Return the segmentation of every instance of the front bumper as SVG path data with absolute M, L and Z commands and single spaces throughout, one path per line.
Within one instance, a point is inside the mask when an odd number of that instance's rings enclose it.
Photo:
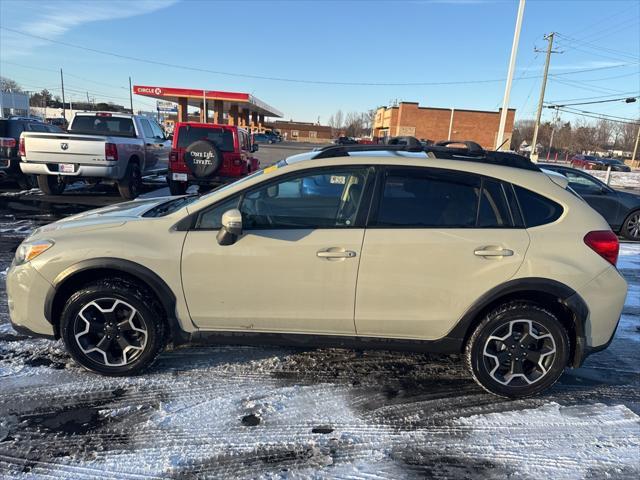
M 7 273 L 6 282 L 10 321 L 15 330 L 26 335 L 54 338 L 55 334 L 53 326 L 45 319 L 44 308 L 47 292 L 54 287 L 29 263 L 17 266 L 12 266 Z
M 119 164 L 107 165 L 92 165 L 76 164 L 74 173 L 64 173 L 57 171 L 58 163 L 20 162 L 20 168 L 23 173 L 37 175 L 57 175 L 71 178 L 75 177 L 82 178 L 106 178 L 116 180 L 123 178 L 125 173 L 125 166 Z

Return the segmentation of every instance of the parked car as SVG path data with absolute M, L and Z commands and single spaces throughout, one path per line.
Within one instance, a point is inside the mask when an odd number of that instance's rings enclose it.
M 259 169 L 260 161 L 252 154 L 259 149 L 256 143 L 251 143 L 251 137 L 247 130 L 235 126 L 189 122 L 175 124 L 173 143 L 170 157 L 168 181 L 171 195 L 181 195 L 185 193 L 189 185 L 216 186 L 236 180 Z
M 277 132 L 277 131 L 272 130 L 268 130 L 264 132 L 267 135 L 272 137 L 275 141 L 276 142 L 280 142 L 283 140 L 282 135 Z
M 627 292 L 627 284 L 616 268 L 619 242 L 602 217 L 567 188 L 567 180 L 556 174 L 547 175 L 523 156 L 474 148 L 429 147 L 428 154 L 409 145 L 356 147 L 333 146 L 291 157 L 203 196 L 149 199 L 108 207 L 38 229 L 20 245 L 6 278 L 11 322 L 20 333 L 62 339 L 73 358 L 85 368 L 106 375 L 136 374 L 150 365 L 165 345 L 207 341 L 231 344 L 284 344 L 413 350 L 463 354 L 472 375 L 486 390 L 501 396 L 522 397 L 540 393 L 555 383 L 567 366 L 579 367 L 586 356 L 607 347 L 614 335 Z M 306 191 L 299 186 L 317 182 L 334 188 Z
M 262 133 L 256 133 L 258 134 L 253 134 L 253 139 L 254 143 L 258 143 L 258 144 L 262 143 L 273 144 L 277 142 L 277 139 L 273 136 Z
M 614 171 L 630 172 L 631 168 L 619 159 L 609 158 L 600 158 L 600 161 L 603 165 L 603 169 L 607 170 L 610 165 L 613 172 Z
M 630 240 L 640 240 L 640 195 L 622 190 L 614 190 L 598 179 L 580 170 L 554 164 L 539 164 L 542 168 L 558 172 L 568 178 L 569 186 L 578 194 L 593 208 L 603 216 L 613 231 Z
M 58 127 L 63 130 L 67 128 L 68 127 L 68 123 L 65 118 L 61 117 L 55 117 L 51 118 L 46 118 L 46 123 Z
M 341 145 L 350 145 L 359 143 L 355 139 L 351 137 L 341 136 L 334 140 L 334 144 Z
M 159 170 L 166 170 L 170 148 L 170 142 L 165 136 L 159 125 L 147 117 L 122 113 L 104 112 L 84 112 L 75 114 L 67 133 L 53 134 L 29 132 L 23 132 L 20 141 L 21 169 L 23 173 L 36 175 L 39 188 L 46 194 L 62 194 L 67 182 L 85 179 L 111 181 L 116 184 L 121 196 L 126 199 L 135 198 L 139 193 L 143 175 Z
M 573 155 L 570 159 L 570 163 L 572 167 L 590 170 L 599 170 L 603 169 L 604 164 L 602 163 L 600 158 L 595 156 L 589 155 Z
M 27 189 L 34 188 L 37 183 L 35 177 L 23 173 L 20 168 L 20 158 L 19 151 L 20 135 L 24 132 L 35 132 L 62 133 L 61 129 L 55 126 L 46 124 L 40 120 L 29 117 L 10 117 L 6 119 L 0 119 L 0 179 L 4 179 L 17 182 L 21 189 Z

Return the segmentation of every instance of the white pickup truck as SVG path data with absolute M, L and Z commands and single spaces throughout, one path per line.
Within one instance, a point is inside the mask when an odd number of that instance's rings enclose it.
M 37 175 L 38 186 L 46 194 L 62 194 L 67 183 L 78 180 L 106 180 L 116 183 L 122 198 L 133 199 L 138 195 L 143 175 L 156 171 L 167 169 L 171 143 L 162 130 L 154 121 L 146 117 L 128 114 L 107 112 L 83 112 L 75 115 L 66 133 L 47 133 L 25 132 L 20 136 L 20 167 L 23 173 Z

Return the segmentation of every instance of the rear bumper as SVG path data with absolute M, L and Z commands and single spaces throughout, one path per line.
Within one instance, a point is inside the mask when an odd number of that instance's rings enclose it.
M 73 177 L 82 178 L 105 178 L 117 180 L 123 178 L 125 173 L 126 165 L 117 164 L 107 165 L 90 165 L 76 164 L 74 173 L 62 173 L 57 171 L 58 163 L 30 162 L 20 162 L 20 168 L 24 174 L 44 175 L 54 175 L 73 178 Z
M 576 348 L 574 359 L 574 366 L 580 366 L 588 355 L 606 349 L 612 341 L 620 319 L 624 305 L 627 292 L 627 284 L 625 280 L 614 266 L 607 269 L 582 288 L 573 296 L 566 300 L 568 304 L 573 297 L 579 296 L 588 308 L 584 322 L 582 335 L 577 335 Z
M 223 184 L 233 182 L 243 177 L 244 175 L 235 176 L 219 175 L 207 178 L 197 178 L 192 175 L 187 173 L 187 181 L 179 180 L 174 180 L 173 175 L 175 173 L 179 175 L 184 175 L 184 172 L 170 172 L 166 175 L 168 180 L 177 181 L 194 185 L 202 185 Z

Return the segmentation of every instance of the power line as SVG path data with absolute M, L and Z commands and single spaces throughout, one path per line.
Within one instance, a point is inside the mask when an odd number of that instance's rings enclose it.
M 626 101 L 626 103 L 632 103 L 636 101 L 639 97 L 621 97 L 623 98 L 610 99 L 606 100 L 592 101 L 575 103 L 559 104 L 552 104 L 550 103 L 546 106 L 552 106 L 563 107 L 581 105 L 594 104 L 598 104 L 612 102 Z
M 553 106 L 548 106 L 545 108 L 555 109 L 567 113 L 596 119 L 613 121 L 615 122 L 636 125 L 640 124 L 640 120 L 636 120 L 625 117 L 621 117 L 594 112 L 575 109 L 569 107 Z
M 594 96 L 588 97 L 574 98 L 554 100 L 550 100 L 549 103 L 556 103 L 568 101 L 577 101 L 597 99 L 611 97 L 616 95 L 614 94 L 610 94 L 606 95 Z M 636 91 L 633 91 L 629 92 L 624 92 L 620 94 L 622 95 L 635 95 L 640 93 L 640 92 Z
M 6 27 L 0 27 L 1 29 L 29 37 L 68 47 L 128 60 L 155 65 L 226 76 L 293 83 L 303 84 L 357 86 L 429 86 L 452 85 L 474 84 L 503 82 L 505 78 L 495 79 L 458 81 L 436 82 L 362 82 L 328 81 L 266 76 L 242 73 L 221 71 L 148 59 L 101 50 L 52 39 Z M 585 69 L 555 74 L 554 76 L 578 74 L 584 72 L 601 70 L 628 66 L 633 64 L 621 64 L 618 65 Z M 541 74 L 522 78 L 541 78 Z
M 633 60 L 638 60 L 639 56 L 638 54 L 633 54 L 628 52 L 624 52 L 619 50 L 608 48 L 592 42 L 587 42 L 578 40 L 569 36 L 558 33 L 559 36 L 564 39 L 565 42 L 568 42 L 568 45 L 573 45 L 577 44 L 585 47 L 606 52 L 620 56 L 624 57 L 628 57 Z M 576 48 L 570 46 L 567 48 Z

